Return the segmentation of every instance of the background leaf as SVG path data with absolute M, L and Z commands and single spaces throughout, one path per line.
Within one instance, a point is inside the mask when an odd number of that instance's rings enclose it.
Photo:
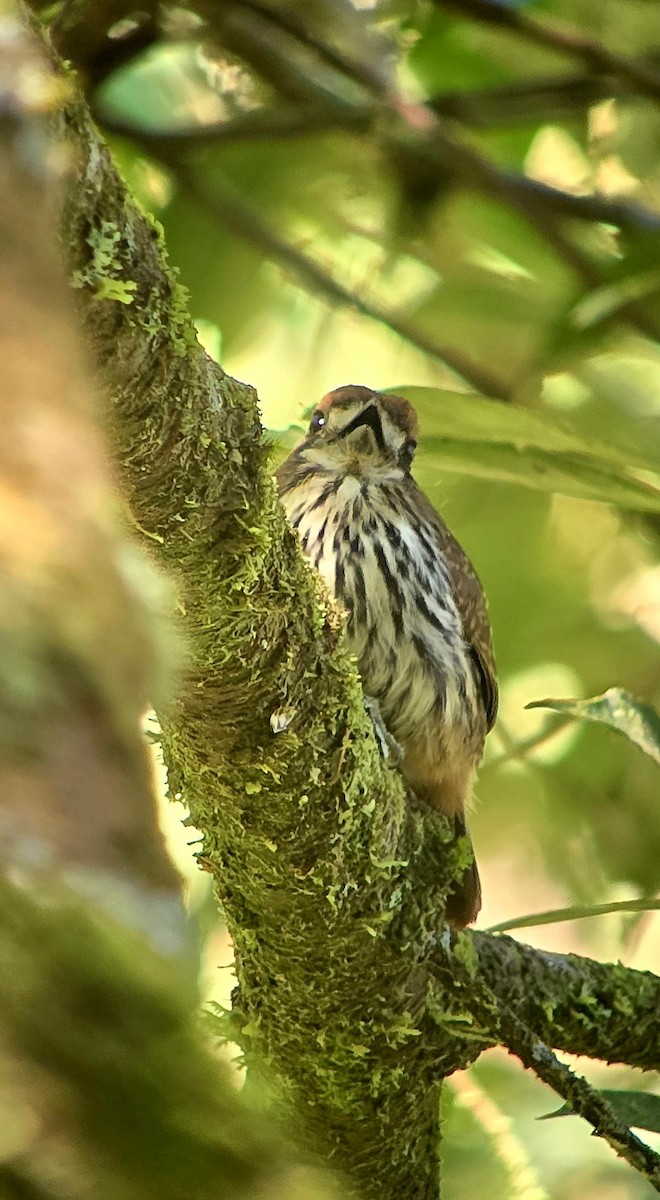
M 660 715 L 651 707 L 637 700 L 621 688 L 610 688 L 601 696 L 587 700 L 552 700 L 548 699 L 530 702 L 526 708 L 547 708 L 559 713 L 606 725 L 624 735 L 660 765 Z
M 601 1089 L 600 1093 L 608 1102 L 619 1118 L 627 1125 L 660 1133 L 660 1096 L 647 1092 L 625 1089 Z M 537 1120 L 548 1120 L 553 1118 L 575 1115 L 567 1104 L 554 1111 L 543 1115 Z
M 655 459 L 646 455 L 641 447 L 633 454 L 605 441 L 588 437 L 568 420 L 551 413 L 532 412 L 481 397 L 442 389 L 403 386 L 390 389 L 403 395 L 417 408 L 426 451 L 437 457 L 444 469 L 467 472 L 485 478 L 518 483 L 543 491 L 556 491 L 569 495 L 598 500 L 644 511 L 660 511 L 660 476 Z

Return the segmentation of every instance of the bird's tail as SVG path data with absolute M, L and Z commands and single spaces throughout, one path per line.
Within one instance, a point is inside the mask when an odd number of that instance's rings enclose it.
M 449 894 L 447 900 L 446 916 L 449 923 L 458 928 L 464 928 L 475 920 L 481 908 L 481 889 L 479 873 L 474 857 L 463 875 Z M 454 818 L 454 824 L 456 835 L 469 837 L 464 817 L 457 814 Z

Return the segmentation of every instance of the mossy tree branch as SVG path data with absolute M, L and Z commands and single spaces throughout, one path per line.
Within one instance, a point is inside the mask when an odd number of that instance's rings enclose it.
M 307 570 L 275 500 L 252 390 L 228 378 L 197 346 L 183 296 L 165 262 L 160 235 L 130 199 L 81 99 L 75 95 L 62 109 L 64 131 L 75 153 L 76 171 L 63 220 L 63 239 L 86 333 L 112 407 L 115 445 L 135 518 L 154 550 L 178 580 L 192 654 L 186 682 L 176 705 L 161 713 L 172 790 L 181 790 L 205 839 L 201 853 L 214 872 L 236 947 L 244 1041 L 276 1075 L 283 1092 L 304 1117 L 306 1139 L 343 1169 L 355 1193 L 382 1198 L 437 1195 L 437 1085 L 442 1078 L 501 1037 L 496 1002 L 506 992 L 529 1020 L 526 980 L 531 972 L 546 999 L 544 1037 L 568 1049 L 584 1049 L 584 1014 L 566 1003 L 566 986 L 556 962 L 507 940 L 467 934 L 446 941 L 440 921 L 446 887 L 461 868 L 462 845 L 452 845 L 442 819 L 406 805 L 399 777 L 383 764 L 364 709 L 357 674 L 344 649 L 339 622 Z M 632 1025 L 639 994 L 641 1016 L 649 1020 L 649 996 L 660 984 L 632 971 L 602 967 L 590 1012 L 592 1054 L 623 1059 L 629 1042 L 619 1023 L 612 1031 L 606 1000 L 630 1001 Z M 594 981 L 593 964 L 585 963 L 585 988 Z M 273 713 L 284 730 L 277 737 L 270 728 Z M 570 979 L 581 969 L 573 958 Z M 483 1003 L 483 986 L 494 1003 Z
M 146 696 L 156 694 L 168 642 L 158 634 L 164 598 L 151 565 L 128 539 L 101 435 L 67 281 L 56 256 L 60 156 L 53 154 L 51 111 L 63 93 L 26 23 L 6 5 L 0 29 L 0 246 L 0 413 L 3 435 L 0 451 L 0 1001 L 0 1196 L 124 1200 L 209 1200 L 222 1194 L 234 1200 L 310 1200 L 320 1189 L 295 1171 L 272 1131 L 240 1100 L 229 1074 L 202 1043 L 197 1022 L 196 962 L 187 941 L 177 876 L 165 853 L 157 823 L 151 767 L 138 726 Z
M 648 1069 L 660 1069 L 660 1051 L 658 1047 L 657 1024 L 660 1007 L 660 979 L 652 973 L 631 970 L 619 964 L 600 963 L 582 956 L 557 954 L 534 949 L 509 938 L 475 932 L 473 938 L 481 971 L 496 993 L 500 1007 L 515 1014 L 546 1043 L 564 1051 Z

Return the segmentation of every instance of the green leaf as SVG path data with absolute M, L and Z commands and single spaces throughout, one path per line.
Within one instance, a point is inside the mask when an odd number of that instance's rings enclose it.
M 577 328 L 586 329 L 612 317 L 622 308 L 634 301 L 643 299 L 658 292 L 660 288 L 660 270 L 655 268 L 639 272 L 621 280 L 601 286 L 583 296 L 574 307 L 571 314 L 572 321 Z
M 641 511 L 660 511 L 660 473 L 656 459 L 640 447 L 635 451 L 589 436 L 564 417 L 532 411 L 475 395 L 468 395 L 448 390 L 405 386 L 390 389 L 413 402 L 419 416 L 424 449 L 448 470 L 603 502 Z
M 660 765 L 660 715 L 651 707 L 637 700 L 621 688 L 610 688 L 602 696 L 582 701 L 570 700 L 545 699 L 528 703 L 525 708 L 547 708 L 559 713 L 606 725 L 621 733 L 641 749 Z
M 620 901 L 588 906 L 575 906 L 531 914 L 505 921 L 489 927 L 482 931 L 490 934 L 507 932 L 511 930 L 551 924 L 620 912 L 642 912 L 660 909 L 660 898 L 644 897 L 636 900 Z
M 619 1119 L 629 1126 L 660 1133 L 660 1096 L 651 1093 L 634 1090 L 614 1089 L 603 1089 L 598 1092 L 611 1106 Z M 576 1115 L 567 1103 L 560 1108 L 541 1116 L 538 1120 L 546 1120 L 557 1117 Z

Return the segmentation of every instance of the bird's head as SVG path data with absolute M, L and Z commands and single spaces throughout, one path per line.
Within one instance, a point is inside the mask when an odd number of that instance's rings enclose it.
M 417 419 L 413 408 L 403 397 L 380 393 L 360 385 L 348 385 L 336 389 L 325 395 L 312 415 L 308 434 L 299 448 L 299 454 L 306 462 L 325 470 L 362 475 L 384 470 L 408 474 L 416 447 Z

